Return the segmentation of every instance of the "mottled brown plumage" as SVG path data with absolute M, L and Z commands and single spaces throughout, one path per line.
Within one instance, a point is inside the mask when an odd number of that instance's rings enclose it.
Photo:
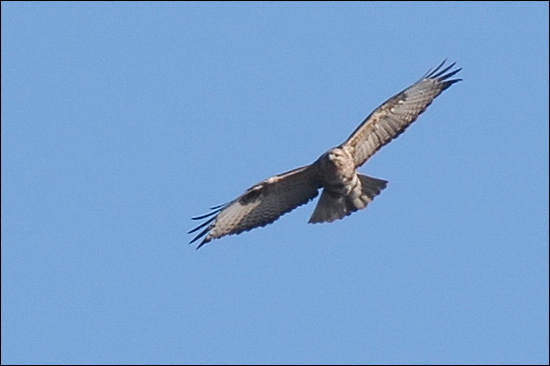
M 204 237 L 196 249 L 212 240 L 228 235 L 236 234 L 272 223 L 284 214 L 316 197 L 319 189 L 323 189 L 320 199 L 308 223 L 332 222 L 364 208 L 386 187 L 387 181 L 360 174 L 355 170 L 362 165 L 379 149 L 401 134 L 432 102 L 443 91 L 461 79 L 449 79 L 462 69 L 450 71 L 455 64 L 443 68 L 445 61 L 434 70 L 430 71 L 414 84 L 387 100 L 368 116 L 363 121 L 344 143 L 324 153 L 313 164 L 292 170 L 269 178 L 251 187 L 242 195 L 227 204 L 211 208 L 212 212 L 192 219 L 199 220 L 208 219 L 203 223 L 189 232 L 190 233 L 203 229 L 190 243 Z

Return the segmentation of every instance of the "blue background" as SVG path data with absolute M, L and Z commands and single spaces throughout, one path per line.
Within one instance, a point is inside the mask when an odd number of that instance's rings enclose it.
M 200 363 L 478 364 L 548 364 L 548 183 L 548 97 L 548 3 L 36 3 L 2 2 L 2 363 Z M 378 104 L 412 83 L 445 58 L 458 62 L 464 80 L 445 91 L 406 133 L 380 151 L 359 171 L 389 181 L 388 187 L 368 208 L 330 225 L 306 224 L 316 202 L 303 206 L 265 228 L 211 242 L 198 251 L 188 244 L 193 217 L 232 199 L 265 178 L 313 162 L 322 152 L 341 143 Z

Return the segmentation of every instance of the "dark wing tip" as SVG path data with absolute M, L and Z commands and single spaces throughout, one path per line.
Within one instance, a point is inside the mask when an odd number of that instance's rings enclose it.
M 206 238 L 202 240 L 195 249 L 197 250 L 210 241 L 212 240 L 210 239 L 206 239 Z
M 202 237 L 206 235 L 210 229 L 210 227 L 208 227 L 206 228 L 195 236 L 189 243 L 190 244 L 192 244 Z
M 189 231 L 188 230 L 188 234 L 194 233 L 195 232 L 205 226 L 209 224 L 213 221 L 214 221 L 216 217 L 213 217 L 194 228 Z
M 459 78 L 453 79 L 449 79 L 462 70 L 462 67 L 454 70 L 450 70 L 456 65 L 456 61 L 447 66 L 444 66 L 447 60 L 448 59 L 444 59 L 435 69 L 429 71 L 424 75 L 422 79 L 429 79 L 434 80 L 438 82 L 442 85 L 442 91 L 448 88 L 453 84 L 463 80 Z
M 457 73 L 463 69 L 459 68 L 448 73 L 447 72 L 453 68 L 457 64 L 454 62 L 448 66 L 444 67 L 447 60 L 448 59 L 444 59 L 434 70 L 430 69 L 421 79 L 437 79 L 438 81 L 442 81 L 447 79 L 451 77 Z
M 196 235 L 189 243 L 190 244 L 194 243 L 202 237 L 207 236 L 208 232 L 212 229 L 213 223 L 217 217 L 220 211 L 221 211 L 228 205 L 226 204 L 216 206 L 212 207 L 212 211 L 206 214 L 194 217 L 192 217 L 192 220 L 200 220 L 208 218 L 207 220 L 196 227 L 187 232 L 189 234 L 193 233 L 201 229 L 206 226 L 206 228 Z M 212 240 L 210 239 L 212 238 L 206 237 L 199 244 L 196 249 L 198 249 L 205 244 Z

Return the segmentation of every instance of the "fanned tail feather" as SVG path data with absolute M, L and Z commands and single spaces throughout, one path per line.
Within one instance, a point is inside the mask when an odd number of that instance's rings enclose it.
M 360 192 L 351 192 L 347 195 L 325 188 L 317 205 L 308 223 L 314 223 L 331 222 L 344 217 L 356 211 L 364 208 L 388 185 L 386 180 L 379 179 L 360 174 L 357 174 L 361 184 L 361 188 Z

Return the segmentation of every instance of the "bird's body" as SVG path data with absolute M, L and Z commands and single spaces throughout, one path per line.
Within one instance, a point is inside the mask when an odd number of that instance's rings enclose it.
M 330 150 L 322 155 L 312 166 L 319 178 L 323 192 L 319 201 L 308 223 L 313 223 L 332 222 L 365 207 L 381 190 L 385 188 L 387 181 L 374 178 L 359 174 L 356 169 L 353 157 L 345 147 L 338 147 Z
M 191 242 L 192 243 L 204 236 L 198 248 L 212 240 L 226 235 L 237 234 L 271 223 L 285 213 L 308 202 L 318 195 L 318 190 L 323 189 L 320 199 L 308 223 L 332 222 L 364 208 L 386 187 L 387 181 L 367 176 L 357 172 L 357 168 L 364 164 L 376 151 L 402 133 L 431 103 L 441 92 L 461 79 L 447 80 L 462 69 L 448 72 L 455 64 L 442 69 L 444 62 L 427 74 L 416 83 L 386 101 L 368 116 L 344 143 L 325 152 L 312 164 L 271 177 L 251 187 L 242 195 L 227 204 L 215 207 L 211 213 L 193 218 L 197 220 L 208 218 L 209 219 L 188 233 L 192 233 L 206 226 Z

